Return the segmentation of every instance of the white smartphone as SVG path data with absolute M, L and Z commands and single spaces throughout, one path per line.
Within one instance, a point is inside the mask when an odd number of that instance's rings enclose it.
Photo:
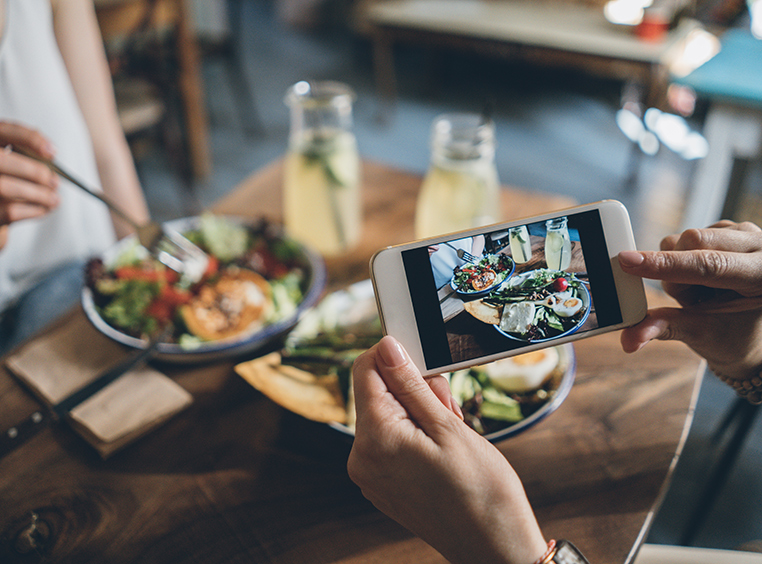
M 527 219 L 445 235 L 382 249 L 371 260 L 371 276 L 384 332 L 393 336 L 406 348 L 416 366 L 426 375 L 455 370 L 633 325 L 645 317 L 647 306 L 642 279 L 623 273 L 616 258 L 619 252 L 636 248 L 627 209 L 619 201 L 607 200 Z

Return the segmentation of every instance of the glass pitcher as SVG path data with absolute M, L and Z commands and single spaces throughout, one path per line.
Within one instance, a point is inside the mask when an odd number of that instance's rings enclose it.
M 286 231 L 295 239 L 305 243 L 326 256 L 337 255 L 354 247 L 360 239 L 361 228 L 360 161 L 355 137 L 352 131 L 352 105 L 355 98 L 354 92 L 346 85 L 336 82 L 313 82 L 301 81 L 289 87 L 284 100 L 290 109 L 290 126 L 289 147 L 285 161 L 284 182 L 284 218 Z
M 417 203 L 415 223 L 416 237 L 421 238 L 490 224 L 500 220 L 499 184 L 495 161 L 494 123 L 478 114 L 466 113 L 453 113 L 440 115 L 433 122 L 431 136 L 431 162 L 423 182 Z
M 518 264 L 522 264 L 527 262 L 532 258 L 532 253 L 530 237 L 527 226 L 517 226 L 519 227 L 514 227 L 509 230 L 509 240 L 511 251 L 511 255 L 514 261 Z
M 568 230 L 566 217 L 562 217 L 546 221 L 545 259 L 548 268 L 555 270 L 565 270 L 570 266 L 571 260 L 571 242 Z

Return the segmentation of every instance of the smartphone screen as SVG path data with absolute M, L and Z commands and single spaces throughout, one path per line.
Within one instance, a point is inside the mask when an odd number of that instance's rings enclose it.
M 428 371 L 542 343 L 549 343 L 568 336 L 622 323 L 622 316 L 599 209 L 591 209 L 550 219 L 473 235 L 403 250 L 401 255 L 424 359 Z

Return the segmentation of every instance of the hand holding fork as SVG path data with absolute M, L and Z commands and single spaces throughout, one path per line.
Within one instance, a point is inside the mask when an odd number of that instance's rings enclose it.
M 143 224 L 138 223 L 105 195 L 90 188 L 64 170 L 53 161 L 42 157 L 20 146 L 13 146 L 13 151 L 46 165 L 50 170 L 101 201 L 117 215 L 134 228 L 139 242 L 144 247 L 160 262 L 169 268 L 177 272 L 189 282 L 194 283 L 201 279 L 208 263 L 208 256 L 202 250 L 176 231 L 166 228 L 153 221 Z

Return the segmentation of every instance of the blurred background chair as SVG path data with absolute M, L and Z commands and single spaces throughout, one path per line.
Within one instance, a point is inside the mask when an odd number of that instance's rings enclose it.
M 265 129 L 258 111 L 253 88 L 248 80 L 244 55 L 244 47 L 242 43 L 244 20 L 244 5 L 247 0 L 227 0 L 218 2 L 215 8 L 217 16 L 220 21 L 210 27 L 219 29 L 199 31 L 199 46 L 205 64 L 221 62 L 224 68 L 225 77 L 232 94 L 232 102 L 235 108 L 238 125 L 247 137 L 265 135 Z M 196 22 L 198 26 L 205 14 L 199 12 L 212 9 L 212 5 L 205 0 L 196 0 Z M 200 1 L 205 3 L 199 7 Z
M 676 79 L 676 83 L 692 88 L 699 97 L 710 104 L 703 131 L 709 144 L 709 154 L 698 166 L 693 184 L 689 192 L 683 222 L 683 228 L 698 227 L 712 223 L 721 218 L 749 219 L 759 221 L 758 217 L 739 216 L 739 212 L 759 208 L 758 197 L 749 200 L 749 192 L 744 190 L 748 164 L 762 156 L 762 41 L 746 29 L 730 29 L 721 38 L 721 50 L 711 59 L 686 76 Z
M 96 12 L 108 55 L 115 87 L 118 109 L 124 130 L 138 160 L 141 153 L 140 145 L 148 135 L 158 133 L 174 166 L 189 180 L 207 178 L 211 171 L 207 119 L 198 50 L 185 0 L 95 0 Z

